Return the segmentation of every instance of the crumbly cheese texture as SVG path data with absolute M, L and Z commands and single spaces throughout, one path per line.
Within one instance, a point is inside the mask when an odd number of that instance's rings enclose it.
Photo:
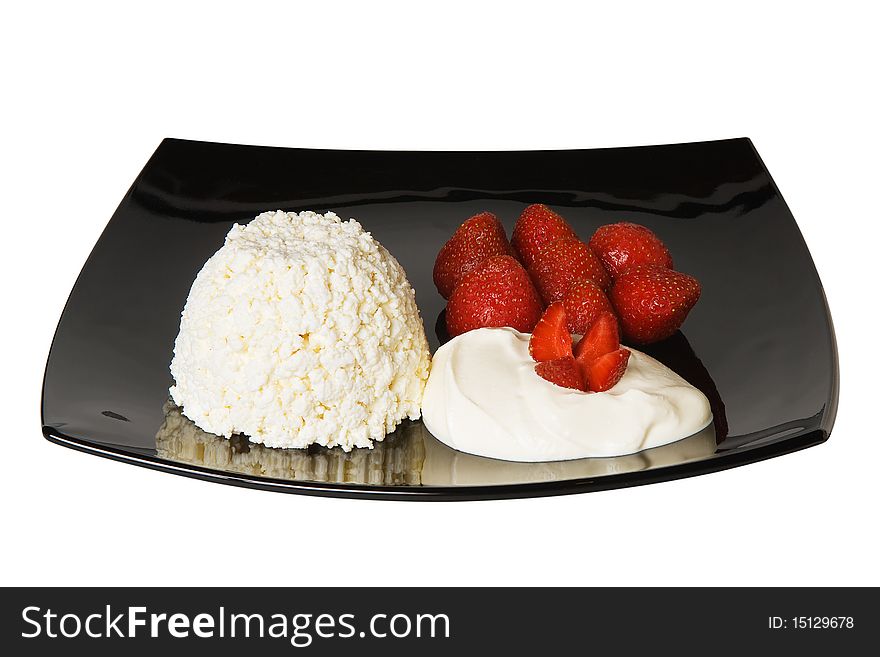
M 246 225 L 233 225 L 223 247 L 208 260 L 195 279 L 184 307 L 170 370 L 176 384 L 169 389 L 173 400 L 200 429 L 229 438 L 237 432 L 269 447 L 341 446 L 346 452 L 355 447 L 371 447 L 406 418 L 419 419 L 421 401 L 430 367 L 430 354 L 414 292 L 398 262 L 353 219 L 344 222 L 335 214 L 275 212 L 265 212 Z

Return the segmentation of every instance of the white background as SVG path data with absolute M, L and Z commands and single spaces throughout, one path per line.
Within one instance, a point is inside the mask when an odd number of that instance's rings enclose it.
M 877 503 L 880 472 L 876 339 L 878 184 L 877 23 L 867 12 L 870 3 L 744 3 L 719 11 L 714 3 L 572 6 L 546 2 L 438 3 L 434 6 L 319 3 L 163 3 L 20 3 L 2 18 L 2 238 L 2 439 L 0 584 L 417 585 L 516 584 L 878 585 Z M 215 485 L 103 460 L 52 445 L 39 435 L 39 403 L 43 367 L 59 315 L 79 270 L 126 189 L 163 136 L 282 146 L 402 149 L 529 149 L 632 145 L 751 136 L 801 226 L 827 291 L 837 331 L 842 379 L 839 413 L 832 439 L 822 446 L 746 467 L 676 482 L 587 495 L 503 502 L 411 504 L 306 498 Z

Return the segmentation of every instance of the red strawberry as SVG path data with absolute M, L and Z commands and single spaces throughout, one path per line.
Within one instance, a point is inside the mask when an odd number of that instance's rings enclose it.
M 463 275 L 487 258 L 498 255 L 511 255 L 512 251 L 503 226 L 497 217 L 488 211 L 473 216 L 464 222 L 444 245 L 439 252 L 433 268 L 433 280 L 440 294 L 447 300 Z
M 700 283 L 691 276 L 671 270 L 659 265 L 641 265 L 629 269 L 616 280 L 608 296 L 617 312 L 624 338 L 635 343 L 647 344 L 667 338 L 680 328 L 687 315 L 699 298 L 701 291 Z
M 529 352 L 533 359 L 539 362 L 555 360 L 567 356 L 572 356 L 572 338 L 566 327 L 566 316 L 565 311 L 561 303 L 554 303 L 547 308 L 541 318 L 533 329 L 529 344 Z
M 448 332 L 451 338 L 476 328 L 510 326 L 522 332 L 530 332 L 541 317 L 542 304 L 528 274 L 512 256 L 503 255 L 488 258 L 465 274 L 451 295 L 446 308 L 446 323 Z
M 530 269 L 535 258 L 545 247 L 561 237 L 566 236 L 577 237 L 563 217 L 542 204 L 532 204 L 525 209 L 516 223 L 512 235 L 511 242 L 520 260 L 526 268 Z
M 617 319 L 611 312 L 602 312 L 586 333 L 578 342 L 574 350 L 574 355 L 579 366 L 585 374 L 589 372 L 591 365 L 599 358 L 620 348 Z
M 593 392 L 603 392 L 609 390 L 620 381 L 626 369 L 631 352 L 623 347 L 614 351 L 601 356 L 593 362 L 588 371 L 586 377 L 587 389 Z
M 585 391 L 585 388 L 583 376 L 573 357 L 570 355 L 557 359 L 538 363 L 535 367 L 536 373 L 543 378 L 561 387 L 570 388 Z
M 613 308 L 606 295 L 599 286 L 591 280 L 583 279 L 573 283 L 563 297 L 562 302 L 566 313 L 568 330 L 572 333 L 584 335 L 600 313 L 605 312 L 613 312 Z
M 561 300 L 572 285 L 577 281 L 586 279 L 591 280 L 603 289 L 607 289 L 610 282 L 610 277 L 599 259 L 585 243 L 571 235 L 557 240 L 543 250 L 535 259 L 529 271 L 545 303 L 549 304 Z
M 602 226 L 597 229 L 590 240 L 589 245 L 601 260 L 612 277 L 616 278 L 631 267 L 646 264 L 655 264 L 670 269 L 674 266 L 669 251 L 660 239 L 650 230 L 643 226 L 628 222 L 620 222 Z

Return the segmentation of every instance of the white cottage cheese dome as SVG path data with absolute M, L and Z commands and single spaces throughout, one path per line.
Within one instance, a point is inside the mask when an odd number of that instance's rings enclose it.
M 311 212 L 293 213 L 265 212 L 246 225 L 233 225 L 222 248 L 209 259 L 194 281 L 182 314 L 170 370 L 176 384 L 169 391 L 186 416 L 203 430 L 227 437 L 239 432 L 270 447 L 340 446 L 347 451 L 354 447 L 368 447 L 394 429 L 403 418 L 417 419 L 430 365 L 430 354 L 412 288 L 398 262 L 353 219 L 343 223 L 333 212 L 322 215 Z

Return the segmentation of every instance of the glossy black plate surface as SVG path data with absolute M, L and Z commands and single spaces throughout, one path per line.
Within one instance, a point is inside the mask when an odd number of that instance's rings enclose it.
M 835 417 L 838 383 L 836 345 L 822 286 L 796 224 L 749 139 L 618 149 L 512 152 L 407 152 L 306 150 L 229 145 L 168 139 L 162 143 L 121 203 L 87 261 L 60 320 L 47 365 L 43 393 L 43 434 L 53 442 L 115 459 L 213 481 L 286 492 L 391 499 L 455 500 L 537 496 L 600 490 L 702 474 L 790 452 L 826 441 Z M 501 217 L 509 232 L 523 207 L 538 201 L 560 210 L 585 240 L 600 224 L 629 219 L 654 229 L 669 246 L 678 268 L 699 278 L 704 294 L 679 333 L 647 350 L 708 394 L 716 419 L 710 430 L 675 444 L 626 457 L 545 464 L 514 464 L 461 454 L 438 443 L 419 422 L 408 422 L 375 450 L 275 450 L 252 444 L 241 436 L 228 441 L 200 431 L 168 403 L 169 366 L 181 310 L 194 277 L 234 222 L 244 223 L 266 209 L 334 211 L 344 218 L 355 217 L 401 262 L 413 284 L 433 351 L 443 338 L 435 326 L 445 303 L 431 283 L 435 253 L 461 222 L 478 211 L 489 210 Z

